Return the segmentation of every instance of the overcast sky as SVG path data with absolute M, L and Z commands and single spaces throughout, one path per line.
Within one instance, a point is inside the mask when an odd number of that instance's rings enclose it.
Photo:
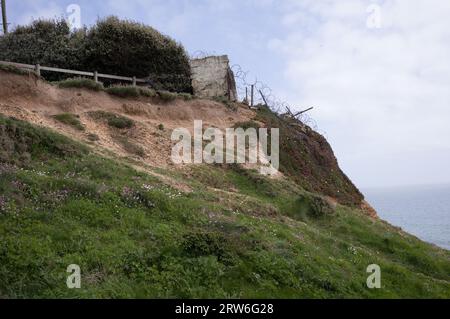
M 220 54 L 228 54 L 233 62 L 252 72 L 252 76 L 266 82 L 280 98 L 301 109 L 311 106 L 316 107 L 312 114 L 320 131 L 325 133 L 333 147 L 342 168 L 358 186 L 363 187 L 450 183 L 450 0 L 193 0 L 83 0 L 77 1 L 7 0 L 9 19 L 12 24 L 23 24 L 40 17 L 59 17 L 65 15 L 68 4 L 80 5 L 82 24 L 92 25 L 98 18 L 112 14 L 149 24 L 183 43 L 190 54 L 198 50 Z

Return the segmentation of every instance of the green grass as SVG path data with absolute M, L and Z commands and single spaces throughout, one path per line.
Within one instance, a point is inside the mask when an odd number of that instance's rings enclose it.
M 0 63 L 0 71 L 5 71 L 3 72 L 11 73 L 19 75 L 28 75 L 29 73 L 29 71 L 24 70 L 11 65 L 7 65 L 3 64 Z
M 71 126 L 80 131 L 84 131 L 85 129 L 84 125 L 80 122 L 79 118 L 75 115 L 70 113 L 61 113 L 63 114 L 54 115 L 53 118 L 62 123 L 67 125 Z
M 127 86 L 113 86 L 106 89 L 106 92 L 112 95 L 117 96 L 123 98 L 137 98 L 141 96 L 144 97 L 156 97 L 157 95 L 156 91 L 152 89 L 147 88 L 143 87 Z
M 370 219 L 356 210 L 342 206 L 335 208 L 328 206 L 321 197 L 307 192 L 288 179 L 270 180 L 238 167 L 196 166 L 188 172 L 159 169 L 158 173 L 188 185 L 193 192 L 184 193 L 145 173 L 136 171 L 125 163 L 100 157 L 81 144 L 47 130 L 0 116 L 0 260 L 0 296 L 8 298 L 360 298 L 450 298 L 450 253 L 420 241 L 380 221 Z M 382 272 L 382 289 L 370 290 L 365 285 L 367 277 L 366 267 L 374 263 L 380 265 Z M 67 265 L 78 264 L 82 272 L 82 288 L 73 290 L 66 287 Z
M 193 94 L 185 93 L 178 93 L 178 97 L 186 101 L 189 101 L 194 99 L 196 97 L 192 95 Z
M 160 99 L 165 102 L 168 102 L 176 100 L 178 97 L 177 93 L 173 93 L 168 91 L 158 91 L 157 93 Z
M 359 206 L 364 197 L 347 176 L 341 170 L 331 147 L 327 140 L 321 135 L 304 125 L 303 129 L 299 128 L 300 122 L 290 123 L 286 121 L 282 121 L 279 116 L 266 107 L 262 105 L 258 110 L 255 120 L 263 123 L 266 128 L 278 128 L 280 135 L 280 165 L 280 171 L 305 189 L 311 192 L 323 194 L 336 199 L 342 204 L 357 207 Z
M 117 96 L 123 98 L 136 98 L 140 96 L 138 87 L 128 86 L 113 86 L 106 89 L 106 92 L 112 95 Z
M 148 88 L 143 87 L 139 87 L 139 94 L 144 97 L 148 97 L 152 98 L 153 97 L 157 97 L 157 92 L 155 90 Z
M 61 81 L 57 82 L 58 87 L 63 88 L 83 88 L 95 91 L 103 91 L 104 89 L 103 84 L 96 82 L 93 80 L 85 78 L 70 78 L 72 79 L 68 79 Z
M 109 126 L 113 128 L 122 129 L 128 129 L 132 128 L 135 124 L 133 120 L 123 116 L 114 113 L 103 111 L 92 111 L 94 112 L 89 112 L 89 117 L 90 115 L 93 119 L 102 121 L 106 121 Z

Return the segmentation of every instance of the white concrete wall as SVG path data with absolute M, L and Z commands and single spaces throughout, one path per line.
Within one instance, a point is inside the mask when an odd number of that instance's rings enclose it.
M 213 56 L 200 59 L 191 60 L 192 83 L 195 95 L 199 97 L 208 98 L 222 96 L 226 96 L 230 93 L 231 98 L 234 102 L 237 98 L 236 87 L 234 76 L 230 68 L 228 56 L 225 55 L 221 56 Z

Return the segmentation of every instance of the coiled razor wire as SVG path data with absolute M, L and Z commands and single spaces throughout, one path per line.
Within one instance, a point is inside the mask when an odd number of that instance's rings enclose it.
M 202 59 L 213 56 L 217 56 L 217 53 L 214 51 L 206 51 L 198 50 L 196 51 L 190 55 L 190 58 L 193 60 Z
M 237 93 L 240 99 L 250 99 L 251 92 L 249 91 L 252 85 L 254 88 L 254 98 L 253 96 L 254 105 L 266 105 L 266 102 L 270 110 L 280 115 L 289 112 L 287 111 L 294 108 L 287 102 L 279 99 L 268 85 L 261 81 L 256 76 L 253 80 L 249 80 L 251 74 L 250 71 L 245 71 L 240 65 L 236 64 L 231 67 L 236 80 Z M 302 123 L 312 128 L 313 130 L 318 131 L 318 127 L 316 121 L 311 116 L 306 113 L 304 113 L 295 118 Z M 321 132 L 322 136 L 327 133 Z

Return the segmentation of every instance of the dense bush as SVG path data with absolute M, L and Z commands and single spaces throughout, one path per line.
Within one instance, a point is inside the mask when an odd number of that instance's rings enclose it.
M 56 20 L 52 21 L 40 20 L 36 20 L 28 26 L 19 26 L 12 32 L 0 38 L 0 60 L 3 60 L 28 64 L 39 64 L 54 67 L 60 67 L 74 69 L 78 69 L 82 68 L 85 60 L 84 52 L 85 38 L 85 31 L 84 29 L 74 33 L 70 32 L 70 28 L 64 20 Z M 68 75 L 51 73 L 42 73 L 49 80 L 67 79 Z
M 98 22 L 87 34 L 87 65 L 89 69 L 96 69 L 102 73 L 117 74 L 142 78 L 152 75 L 149 80 L 155 87 L 180 92 L 191 92 L 189 59 L 183 47 L 178 43 L 149 26 L 133 22 L 120 20 L 114 16 Z
M 27 26 L 20 26 L 6 36 L 0 37 L 0 60 L 9 61 L 87 71 L 97 71 L 102 73 L 142 78 L 148 78 L 150 83 L 155 89 L 182 92 L 192 92 L 189 59 L 182 45 L 178 43 L 149 26 L 133 22 L 121 20 L 115 17 L 110 17 L 100 21 L 90 29 L 83 29 L 72 33 L 65 20 L 38 20 Z M 69 77 L 69 75 L 43 72 L 44 77 L 49 80 L 61 80 Z

